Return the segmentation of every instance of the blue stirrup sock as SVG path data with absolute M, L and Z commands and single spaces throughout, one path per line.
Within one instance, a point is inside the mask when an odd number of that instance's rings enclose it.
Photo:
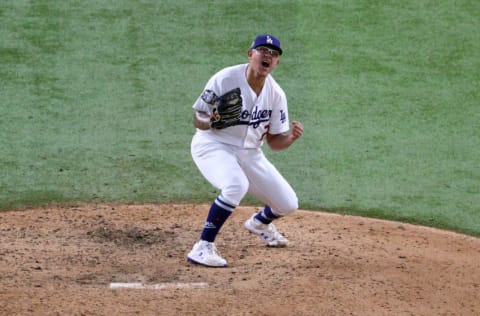
M 222 226 L 228 218 L 232 213 L 236 206 L 223 202 L 219 196 L 212 204 L 203 229 L 201 235 L 200 239 L 210 242 L 214 242 L 214 241 Z
M 264 224 L 269 224 L 274 220 L 280 217 L 280 216 L 274 214 L 271 209 L 268 205 L 265 205 L 265 208 L 255 216 L 255 219 Z

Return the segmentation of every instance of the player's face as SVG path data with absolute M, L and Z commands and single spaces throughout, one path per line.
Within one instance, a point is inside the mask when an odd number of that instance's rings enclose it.
M 279 63 L 279 52 L 275 50 L 268 47 L 261 46 L 256 48 L 249 51 L 248 53 L 250 64 L 255 70 L 261 74 L 265 75 L 265 76 L 272 72 Z

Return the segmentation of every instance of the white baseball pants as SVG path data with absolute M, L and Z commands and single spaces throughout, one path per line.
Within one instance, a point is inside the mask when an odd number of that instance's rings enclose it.
M 225 202 L 237 207 L 248 192 L 253 195 L 263 202 L 269 205 L 274 213 L 279 216 L 284 216 L 298 209 L 298 199 L 294 191 L 290 185 L 279 172 L 272 163 L 269 162 L 260 148 L 250 149 L 245 149 L 211 140 L 197 133 L 192 139 L 191 148 L 191 152 L 193 159 L 203 176 L 215 187 L 221 190 L 221 197 Z

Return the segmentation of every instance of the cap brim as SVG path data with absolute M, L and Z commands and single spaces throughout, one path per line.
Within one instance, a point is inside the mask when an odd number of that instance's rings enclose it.
M 263 45 L 261 46 L 265 46 L 273 49 L 278 51 L 281 56 L 283 52 L 282 53 L 282 49 L 274 45 L 268 44 L 267 45 Z
M 275 50 L 279 52 L 279 53 L 281 56 L 283 52 L 282 49 L 277 46 L 270 44 L 259 44 L 261 45 L 253 46 L 249 49 L 254 49 L 261 46 L 268 47 Z

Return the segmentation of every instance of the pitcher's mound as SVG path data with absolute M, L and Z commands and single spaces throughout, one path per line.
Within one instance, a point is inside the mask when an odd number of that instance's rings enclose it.
M 266 248 L 260 238 L 243 229 L 243 222 L 256 210 L 251 207 L 239 207 L 227 221 L 216 241 L 219 252 L 228 262 L 228 268 L 207 268 L 187 262 L 186 255 L 199 237 L 209 206 L 205 205 L 85 205 L 77 207 L 62 207 L 0 213 L 0 315 L 478 315 L 480 308 L 480 239 L 444 231 L 393 222 L 307 211 L 300 211 L 276 222 L 276 226 L 291 241 L 287 248 Z

